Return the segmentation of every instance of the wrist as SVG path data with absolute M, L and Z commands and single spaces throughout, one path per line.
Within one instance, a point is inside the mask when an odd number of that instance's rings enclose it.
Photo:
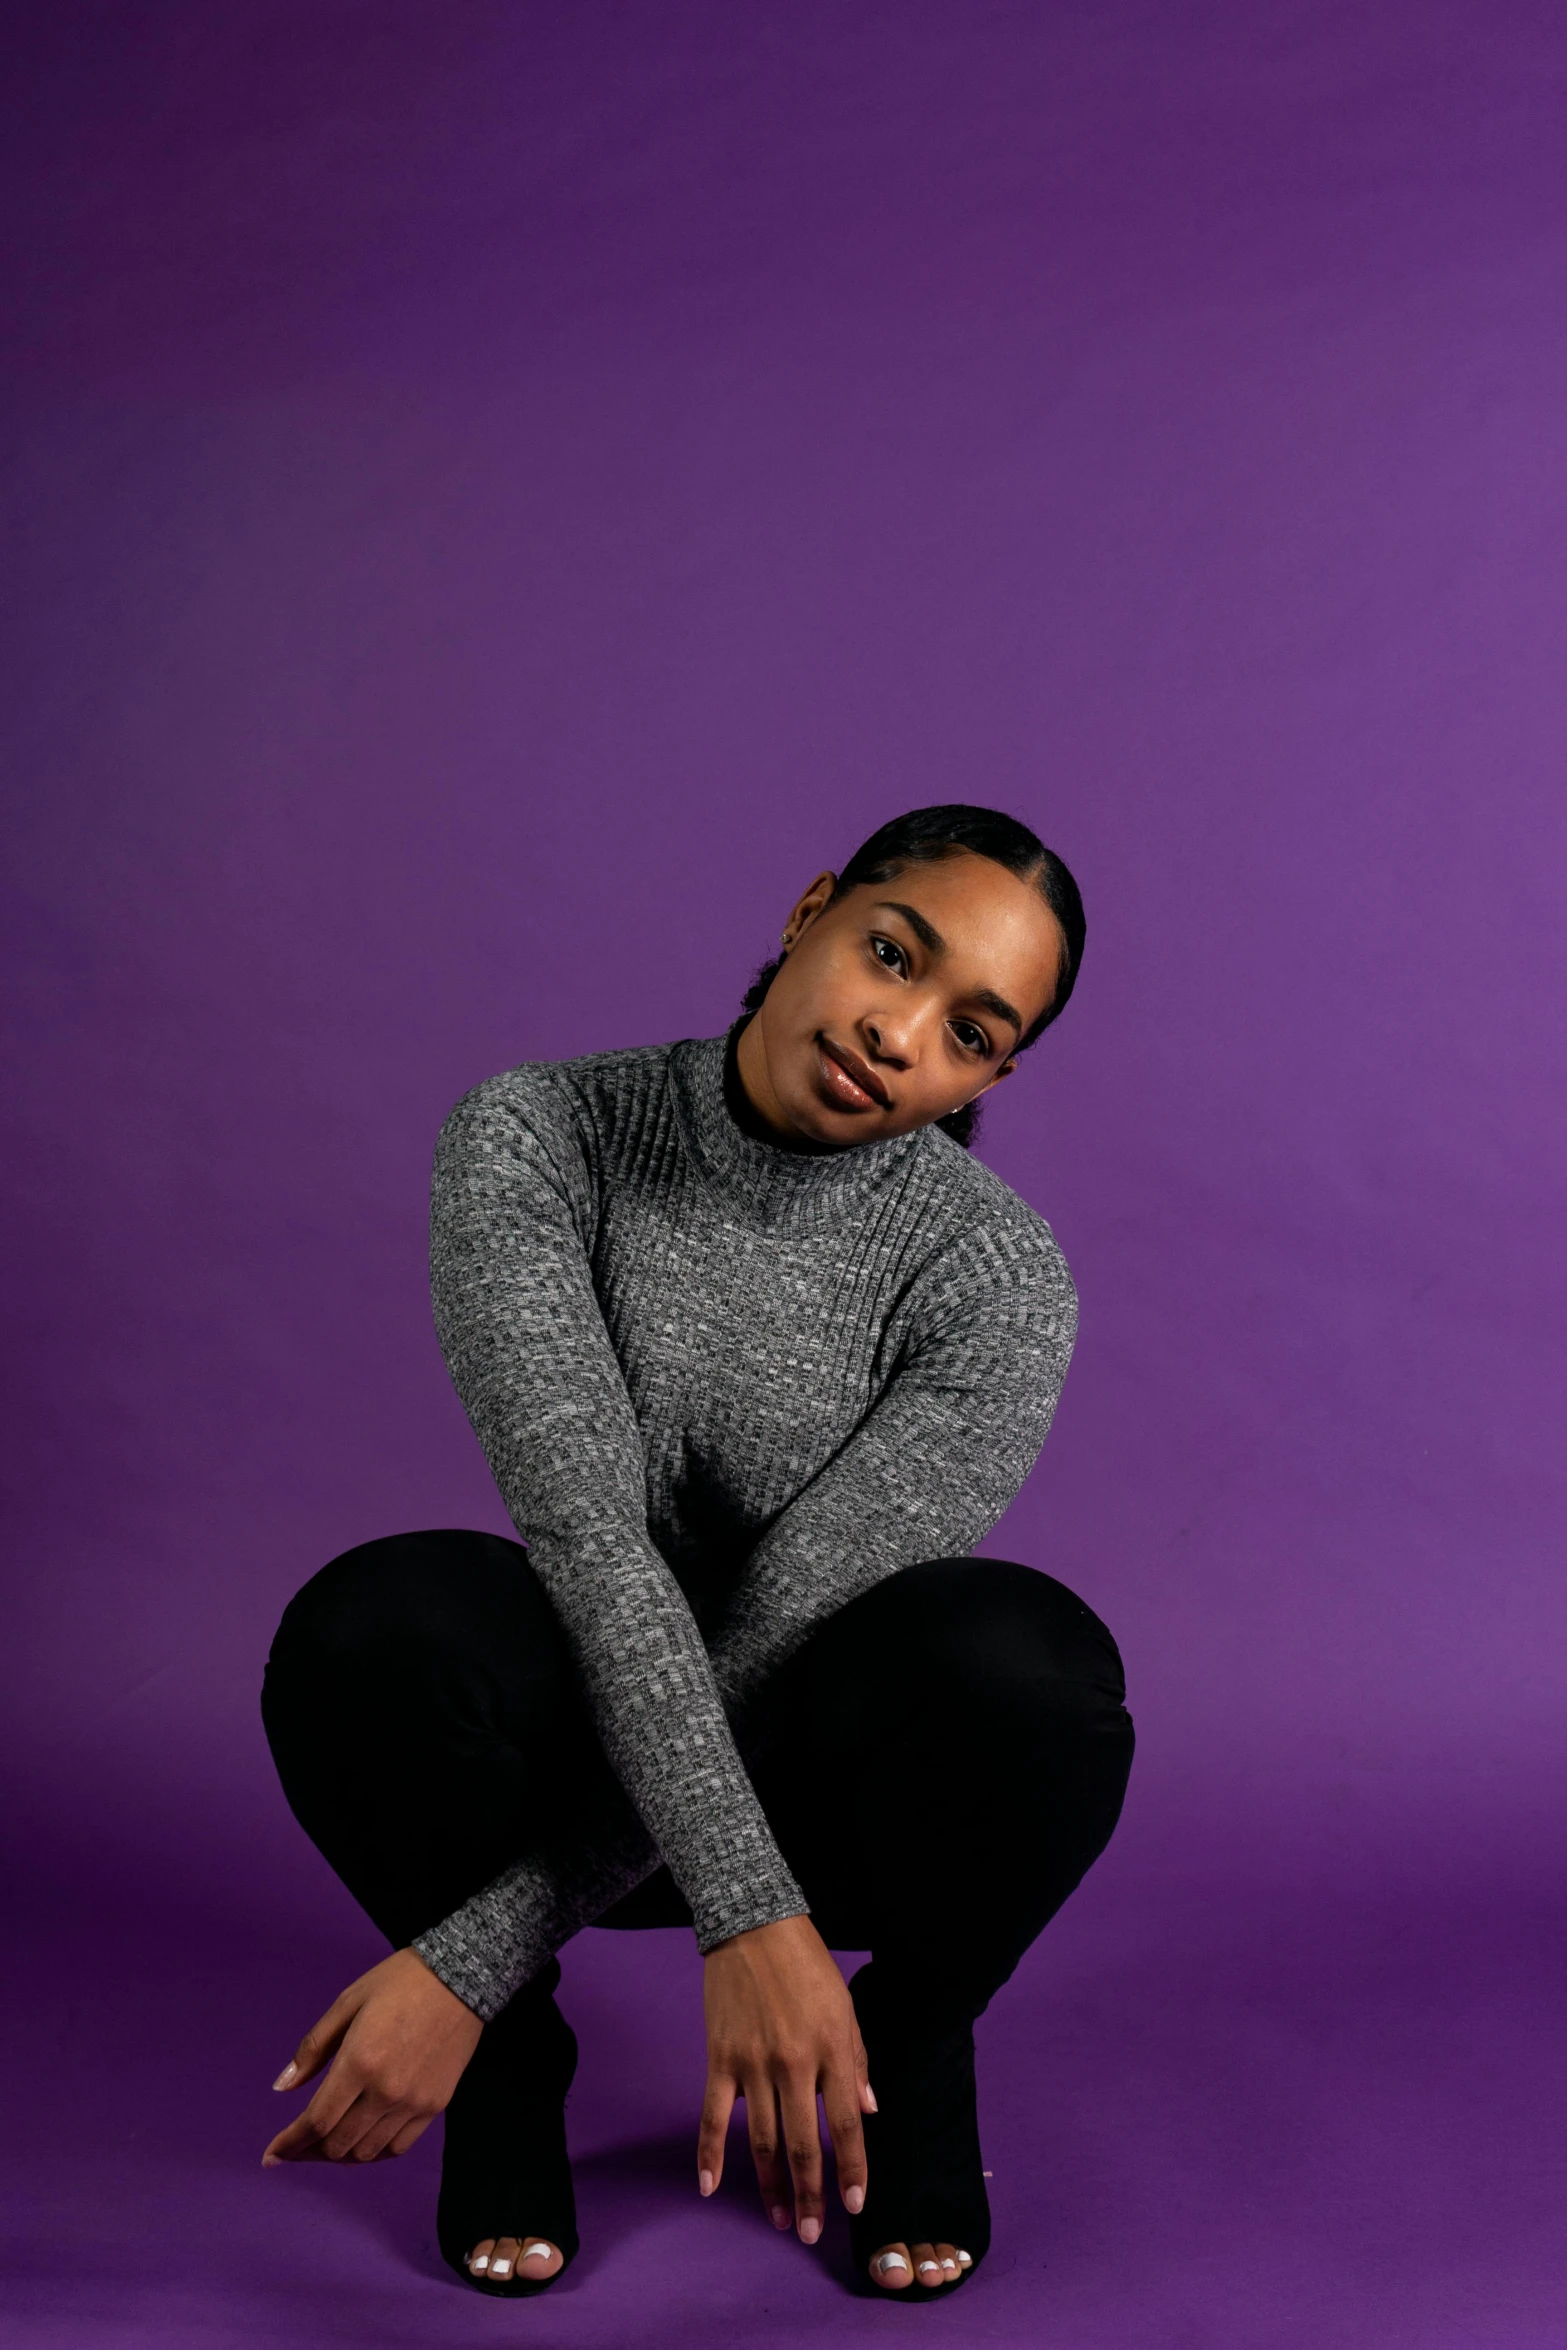
M 703 1955 L 709 1959 L 731 1954 L 745 1955 L 778 1948 L 806 1937 L 817 1939 L 808 1911 L 801 1910 L 738 1932 L 711 1946 Z

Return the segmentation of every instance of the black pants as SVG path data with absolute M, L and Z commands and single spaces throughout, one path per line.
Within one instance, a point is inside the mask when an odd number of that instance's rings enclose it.
M 1119 1656 L 1105 1625 L 1061 1583 L 1015 1563 L 953 1558 L 902 1569 L 828 1619 L 770 1685 L 752 1778 L 781 1848 L 830 1946 L 872 1950 L 881 1995 L 951 2024 L 977 2016 L 1107 1843 L 1121 1806 L 1134 1743 Z M 474 1532 L 425 1532 L 366 1543 L 324 1567 L 286 1608 L 265 1675 L 263 1719 L 287 1797 L 300 1823 L 394 1947 L 435 1924 L 519 1857 L 589 1774 L 608 1771 L 552 1610 L 519 1545 Z M 663 1870 L 598 1922 L 625 1926 L 689 1923 L 689 1909 Z

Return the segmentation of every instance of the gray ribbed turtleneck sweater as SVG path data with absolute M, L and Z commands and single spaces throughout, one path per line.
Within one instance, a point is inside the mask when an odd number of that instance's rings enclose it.
M 807 1907 L 775 1843 L 742 1761 L 749 1701 L 817 1623 L 900 1566 L 968 1552 L 1005 1510 L 1044 1441 L 1070 1355 L 1077 1307 L 1069 1273 L 1047 1225 L 990 1171 L 934 1127 L 828 1156 L 790 1152 L 754 1139 L 734 1121 L 725 1094 L 726 1037 L 521 1066 L 482 1085 L 456 1106 L 438 1140 L 431 1212 L 434 1318 L 454 1382 L 571 1648 L 614 1778 L 590 1797 L 568 1791 L 540 1843 L 414 1946 L 479 2015 L 490 2018 L 569 1936 L 665 1861 L 691 1907 L 701 1948 Z

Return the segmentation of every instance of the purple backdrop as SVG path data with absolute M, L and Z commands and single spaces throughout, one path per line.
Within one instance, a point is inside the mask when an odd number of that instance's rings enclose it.
M 689 2183 L 701 2060 L 696 1967 L 683 1937 L 582 1938 L 566 1990 L 588 2048 L 572 2118 L 589 2242 L 562 2289 L 524 2313 L 465 2296 L 432 2260 L 433 2144 L 369 2177 L 258 2172 L 272 2070 L 375 1942 L 284 1813 L 255 1718 L 259 1663 L 285 1597 L 337 1548 L 408 1524 L 505 1522 L 434 1348 L 422 1260 L 429 1147 L 455 1095 L 509 1062 L 720 1029 L 799 887 L 899 807 L 959 796 L 1029 818 L 1079 872 L 1092 928 L 1078 999 L 992 1113 L 983 1151 L 1056 1225 L 1084 1299 L 1080 1350 L 1044 1461 L 989 1548 L 1059 1572 L 1112 1621 L 1127 1655 L 1142 1752 L 1122 1836 L 983 2027 L 999 2252 L 938 2328 L 954 2340 L 1099 2346 L 1558 2345 L 1562 2342 L 1560 1377 L 1562 688 L 1567 555 L 1566 24 L 1545 1 L 898 6 L 52 5 L 24 10 L 3 138 L 17 274 L 7 303 L 5 750 L 14 803 L 9 1187 L 12 1545 L 4 1741 L 12 1786 L 9 2203 L 16 2341 L 162 2343 L 855 2339 L 895 2321 L 844 2296 L 834 2262 L 773 2240 L 739 2181 L 710 2210 Z

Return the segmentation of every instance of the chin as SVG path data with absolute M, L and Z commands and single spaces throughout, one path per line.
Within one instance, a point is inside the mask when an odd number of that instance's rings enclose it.
M 784 1105 L 793 1126 L 802 1139 L 825 1149 L 843 1148 L 870 1139 L 860 1118 L 836 1104 L 823 1100 L 813 1089 L 807 1088 Z

